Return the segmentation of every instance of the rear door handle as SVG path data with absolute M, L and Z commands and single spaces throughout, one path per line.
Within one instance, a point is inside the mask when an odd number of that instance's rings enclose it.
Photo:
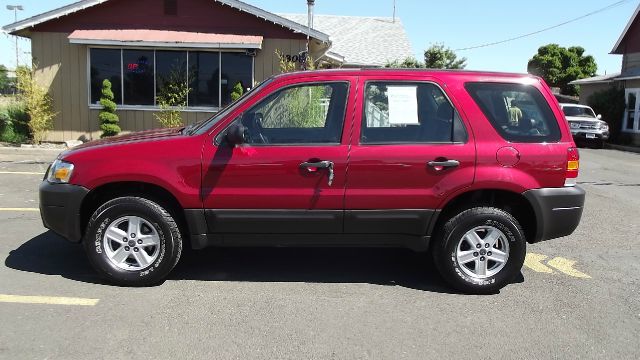
M 458 167 L 460 164 L 460 162 L 456 160 L 443 160 L 441 161 L 428 161 L 427 165 L 437 170 L 442 170 L 443 168 L 447 168 Z
M 328 181 L 328 185 L 331 186 L 334 179 L 334 164 L 332 161 L 328 161 L 318 161 L 304 162 L 300 164 L 300 168 L 305 168 L 309 173 L 313 173 L 320 169 L 328 169 L 329 174 Z

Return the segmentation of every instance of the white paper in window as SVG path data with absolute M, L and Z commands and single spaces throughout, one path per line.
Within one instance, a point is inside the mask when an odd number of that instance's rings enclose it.
M 398 124 L 409 125 L 419 124 L 418 114 L 417 93 L 417 86 L 388 86 L 387 90 L 389 109 L 389 124 Z

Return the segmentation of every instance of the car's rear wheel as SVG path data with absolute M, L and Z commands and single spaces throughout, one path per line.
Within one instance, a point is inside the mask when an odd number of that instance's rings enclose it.
M 148 286 L 162 281 L 176 265 L 182 252 L 182 239 L 178 226 L 170 213 L 160 205 L 147 199 L 136 197 L 120 197 L 107 202 L 95 211 L 88 224 L 83 244 L 91 263 L 96 270 L 108 280 L 114 284 L 126 286 Z
M 516 219 L 508 213 L 500 209 L 488 207 L 479 207 L 466 210 L 450 218 L 436 236 L 433 251 L 434 260 L 438 269 L 444 278 L 454 287 L 464 292 L 480 294 L 493 293 L 510 283 L 519 273 L 522 267 L 526 253 L 526 242 L 522 229 Z

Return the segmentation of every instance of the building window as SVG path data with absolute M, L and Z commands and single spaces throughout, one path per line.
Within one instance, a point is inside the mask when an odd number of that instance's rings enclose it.
M 122 104 L 121 51 L 120 49 L 90 49 L 91 64 L 90 69 L 91 104 L 98 104 L 101 97 L 102 82 L 106 79 L 112 83 L 112 90 L 114 94 L 114 101 L 120 105 Z
M 189 52 L 189 72 L 190 86 L 191 90 L 189 94 L 189 105 L 203 107 L 219 107 L 220 93 L 220 54 L 215 52 Z
M 640 89 L 626 89 L 626 100 L 625 115 L 622 130 L 626 132 L 640 132 L 640 102 L 637 101 L 640 96 Z
M 154 68 L 154 52 L 143 50 L 123 50 L 123 72 L 124 76 L 123 87 L 124 92 L 123 105 L 154 105 L 155 101 L 154 82 L 155 73 Z
M 156 96 L 162 93 L 175 91 L 175 89 L 184 89 L 184 84 L 188 82 L 187 63 L 187 51 L 156 51 Z M 179 99 L 178 103 L 182 103 L 187 104 L 186 95 L 183 99 Z
M 246 69 L 252 69 L 252 58 L 242 53 L 223 53 L 221 61 L 222 67 L 221 85 L 222 97 L 222 105 L 225 106 L 232 102 L 231 95 L 234 87 L 239 83 L 245 91 L 253 86 L 252 81 L 252 73 Z
M 218 108 L 231 103 L 231 96 L 234 86 L 240 84 L 245 91 L 253 86 L 253 57 L 239 52 L 156 50 L 90 48 L 90 100 L 92 105 L 99 105 L 102 82 L 105 78 L 111 80 L 116 104 L 126 106 L 156 106 L 158 93 L 175 83 L 184 81 L 189 84 L 190 90 L 186 100 L 187 107 L 198 108 Z

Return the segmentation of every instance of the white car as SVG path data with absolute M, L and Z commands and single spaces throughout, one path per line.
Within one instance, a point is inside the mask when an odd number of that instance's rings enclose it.
M 572 135 L 576 141 L 585 141 L 596 144 L 597 146 L 602 147 L 604 143 L 610 136 L 608 124 L 603 120 L 601 115 L 596 115 L 591 107 L 584 105 L 561 103 L 561 107 L 570 126 Z

